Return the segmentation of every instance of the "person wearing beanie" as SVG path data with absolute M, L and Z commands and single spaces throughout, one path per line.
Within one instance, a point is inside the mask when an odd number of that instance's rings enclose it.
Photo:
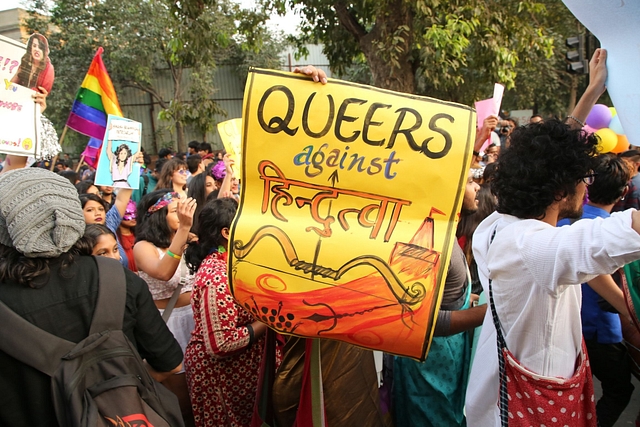
M 74 255 L 73 246 L 83 235 L 85 228 L 84 216 L 76 189 L 68 180 L 50 171 L 38 168 L 25 168 L 0 174 L 0 299 L 8 308 L 38 327 L 57 336 L 75 343 L 87 338 L 96 304 L 98 291 L 98 270 L 94 257 Z M 126 281 L 126 303 L 122 330 L 154 371 L 152 375 L 159 380 L 181 369 L 182 351 L 163 321 L 154 304 L 146 283 L 131 271 L 124 269 Z M 0 402 L 0 425 L 58 427 L 52 399 L 50 377 L 0 350 L 0 388 L 4 392 Z M 5 328 L 0 330 L 0 337 L 13 333 Z M 114 268 L 121 268 L 115 261 Z

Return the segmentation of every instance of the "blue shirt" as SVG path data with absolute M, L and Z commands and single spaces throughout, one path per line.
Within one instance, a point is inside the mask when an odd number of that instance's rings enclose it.
M 122 265 L 126 268 L 128 268 L 128 259 L 125 252 L 120 243 L 117 237 L 117 231 L 120 225 L 122 218 L 117 210 L 114 206 L 108 210 L 105 217 L 105 226 L 115 234 L 119 253 L 121 258 L 120 261 Z
M 619 343 L 623 340 L 620 319 L 618 314 L 605 311 L 600 308 L 598 302 L 601 298 L 588 284 L 582 283 L 582 301 L 581 314 L 583 334 L 586 339 L 590 340 L 597 339 L 597 342 L 603 344 L 614 344 Z M 607 218 L 611 215 L 606 211 L 597 207 L 586 204 L 583 207 L 583 214 L 581 219 Z M 569 224 L 569 220 L 563 220 L 558 222 L 558 226 Z

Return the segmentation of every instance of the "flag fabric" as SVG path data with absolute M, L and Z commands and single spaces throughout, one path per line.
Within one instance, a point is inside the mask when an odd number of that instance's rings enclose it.
M 99 47 L 96 53 L 74 101 L 66 126 L 78 132 L 102 141 L 106 128 L 108 114 L 123 117 L 113 85 L 102 59 L 103 48 Z
M 84 162 L 88 165 L 95 169 L 98 164 L 98 160 L 102 143 L 102 139 L 90 138 L 89 142 L 84 150 L 81 154 Z

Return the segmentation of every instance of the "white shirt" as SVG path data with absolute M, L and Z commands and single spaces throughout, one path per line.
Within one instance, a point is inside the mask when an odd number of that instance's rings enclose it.
M 523 366 L 540 375 L 570 377 L 574 374 L 575 363 L 581 347 L 582 336 L 580 315 L 581 299 L 581 286 L 576 286 L 600 274 L 609 274 L 625 264 L 640 258 L 640 236 L 631 227 L 632 209 L 604 219 L 582 220 L 570 226 L 557 228 L 538 220 L 524 220 L 508 215 L 493 213 L 478 226 L 473 239 L 473 250 L 481 281 L 488 300 L 488 276 L 491 280 L 496 309 L 503 329 L 507 346 Z M 487 309 L 471 373 L 466 398 L 467 425 L 471 427 L 500 426 L 498 403 L 498 361 L 496 335 L 490 310 Z M 490 243 L 493 230 L 497 231 L 494 240 Z

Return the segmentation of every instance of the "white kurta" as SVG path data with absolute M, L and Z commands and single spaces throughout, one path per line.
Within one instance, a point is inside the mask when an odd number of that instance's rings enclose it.
M 481 223 L 474 234 L 473 250 L 481 281 L 488 300 L 488 277 L 492 278 L 492 286 L 497 312 L 504 331 L 508 348 L 525 367 L 541 375 L 572 377 L 582 338 L 580 314 L 581 300 L 581 286 L 576 286 L 600 274 L 609 274 L 625 264 L 640 258 L 640 235 L 631 228 L 631 209 L 605 219 L 581 220 L 570 226 L 557 228 L 538 220 L 524 220 L 508 215 L 494 213 Z M 500 426 L 498 403 L 498 361 L 496 335 L 490 310 L 487 310 L 479 340 L 466 395 L 466 412 L 468 425 L 481 427 Z M 493 230 L 497 230 L 493 243 L 489 244 Z

